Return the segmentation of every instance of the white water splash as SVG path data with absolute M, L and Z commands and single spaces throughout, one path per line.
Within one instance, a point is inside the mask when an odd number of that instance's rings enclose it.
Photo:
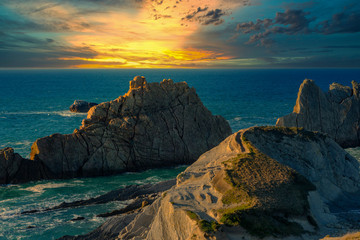
M 29 191 L 36 193 L 41 193 L 45 192 L 46 189 L 50 189 L 64 187 L 69 187 L 73 186 L 73 184 L 65 183 L 48 183 L 44 184 L 40 184 L 33 186 L 22 189 L 22 190 Z
M 1 116 L 2 115 L 47 115 L 49 116 L 54 115 L 58 115 L 64 117 L 77 117 L 81 116 L 83 117 L 87 115 L 87 113 L 76 113 L 65 110 L 66 111 L 34 111 L 16 112 L 1 112 L 0 115 L 1 117 L 0 118 L 6 118 L 6 116 Z

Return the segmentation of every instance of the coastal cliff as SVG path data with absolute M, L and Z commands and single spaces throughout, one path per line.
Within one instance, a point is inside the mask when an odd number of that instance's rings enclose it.
M 55 134 L 36 140 L 33 144 L 30 156 L 31 160 L 46 168 L 50 174 L 44 175 L 48 178 L 64 178 L 107 175 L 127 171 L 137 171 L 150 168 L 192 163 L 203 153 L 215 146 L 232 133 L 227 121 L 222 116 L 215 116 L 203 105 L 194 88 L 190 88 L 185 82 L 175 83 L 171 80 L 164 80 L 160 83 L 147 83 L 144 77 L 137 76 L 130 83 L 130 89 L 126 94 L 112 101 L 99 104 L 91 108 L 86 119 L 82 121 L 82 126 L 71 134 Z M 21 164 L 15 164 L 15 172 L 22 170 Z M 13 183 L 11 177 L 4 177 L 6 183 Z M 39 170 L 33 169 L 36 175 Z
M 277 126 L 294 127 L 302 127 L 310 131 L 320 131 L 327 134 L 334 139 L 337 143 L 343 147 L 351 147 L 360 146 L 360 91 L 359 93 L 360 85 L 354 81 L 352 83 L 352 88 L 336 83 L 331 84 L 327 93 L 323 92 L 315 83 L 313 80 L 305 79 L 301 85 L 293 112 L 285 116 L 278 119 L 276 124 Z
M 335 216 L 334 212 L 354 207 L 354 203 L 359 196 L 360 179 L 359 172 L 359 163 L 330 138 L 320 133 L 316 133 L 294 128 L 268 127 L 253 127 L 238 132 L 228 137 L 216 147 L 201 155 L 199 159 L 178 176 L 176 186 L 165 192 L 152 204 L 143 208 L 136 214 L 120 215 L 110 219 L 86 238 L 82 236 L 74 237 L 68 236 L 62 239 L 99 239 L 110 234 L 118 239 L 225 239 L 315 239 L 340 230 L 335 228 L 342 221 Z

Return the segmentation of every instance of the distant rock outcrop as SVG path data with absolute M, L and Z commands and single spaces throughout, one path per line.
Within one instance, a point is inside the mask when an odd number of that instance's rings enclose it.
M 264 127 L 253 127 L 231 135 L 216 147 L 205 153 L 194 163 L 178 176 L 176 186 L 166 192 L 152 204 L 144 208 L 137 215 L 122 215 L 111 219 L 96 230 L 89 239 L 99 239 L 110 234 L 118 239 L 178 240 L 185 239 L 259 239 L 263 237 L 292 239 L 316 239 L 338 230 L 336 226 L 342 225 L 333 213 L 334 209 L 359 207 L 358 196 L 360 184 L 359 163 L 330 138 L 322 134 L 294 128 Z M 357 206 L 349 204 L 352 197 Z M 84 239 L 80 236 L 68 239 Z
M 51 178 L 52 176 L 49 170 L 41 162 L 37 161 L 30 161 L 32 160 L 22 158 L 19 154 L 15 153 L 12 148 L 8 147 L 0 150 L 0 184 L 19 183 L 28 182 L 28 181 Z
M 95 103 L 79 100 L 75 100 L 74 102 L 69 108 L 71 112 L 86 113 L 90 110 L 91 107 L 98 105 L 99 104 Z
M 215 146 L 232 133 L 227 121 L 222 116 L 213 116 L 209 110 L 204 106 L 196 93 L 194 88 L 190 88 L 185 82 L 175 83 L 171 80 L 164 80 L 160 83 L 147 83 L 144 77 L 137 76 L 130 83 L 130 89 L 126 94 L 112 101 L 99 104 L 91 108 L 86 119 L 84 119 L 80 128 L 75 130 L 73 134 L 62 135 L 56 134 L 36 140 L 31 148 L 31 159 L 39 161 L 48 167 L 56 177 L 61 178 L 107 175 L 127 171 L 136 171 L 149 168 L 192 163 L 203 153 Z
M 351 147 L 360 146 L 360 85 L 356 82 L 352 80 L 352 88 L 336 83 L 331 84 L 327 93 L 325 93 L 317 86 L 313 80 L 306 79 L 301 85 L 293 112 L 285 116 L 278 119 L 276 124 L 277 126 L 294 127 L 302 127 L 311 131 L 319 131 L 327 134 L 332 137 L 335 141 L 343 147 Z

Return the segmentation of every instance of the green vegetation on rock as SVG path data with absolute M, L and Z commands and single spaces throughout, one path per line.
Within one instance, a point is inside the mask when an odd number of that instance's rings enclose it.
M 220 222 L 230 226 L 235 226 L 239 225 L 245 228 L 249 233 L 262 238 L 268 236 L 278 236 L 299 235 L 305 232 L 301 225 L 297 223 L 288 221 L 289 217 L 295 217 L 300 216 L 306 219 L 309 214 L 309 205 L 307 200 L 308 192 L 316 189 L 315 186 L 294 170 L 284 165 L 264 154 L 260 152 L 243 136 L 243 141 L 250 153 L 240 154 L 234 158 L 224 162 L 225 169 L 224 180 L 232 187 L 223 192 L 222 202 L 229 207 L 218 210 L 222 215 Z M 303 130 L 284 128 L 265 127 L 263 131 L 273 131 L 277 134 L 282 134 L 291 135 Z
M 201 231 L 205 232 L 206 233 L 213 233 L 217 231 L 220 226 L 220 225 L 218 222 L 214 221 L 209 221 L 211 222 L 202 219 L 195 213 L 193 211 L 187 210 L 186 213 L 189 217 L 191 219 L 196 221 Z
M 325 139 L 326 135 L 322 133 L 315 131 L 308 131 L 301 127 L 302 128 L 292 127 L 286 127 L 266 126 L 263 126 L 259 127 L 255 127 L 248 130 L 248 133 L 257 131 L 275 134 L 280 139 L 285 136 L 288 137 L 296 137 L 294 136 L 301 138 L 305 140 L 316 141 L 321 138 L 321 139 Z

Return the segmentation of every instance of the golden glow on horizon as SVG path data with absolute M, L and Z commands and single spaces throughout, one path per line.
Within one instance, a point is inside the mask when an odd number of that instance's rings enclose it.
M 84 33 L 74 36 L 68 36 L 65 40 L 74 46 L 79 47 L 87 47 L 98 53 L 93 59 L 85 58 L 68 58 L 62 60 L 82 60 L 90 63 L 76 65 L 73 67 L 84 68 L 113 67 L 124 68 L 154 68 L 185 67 L 195 67 L 196 63 L 227 59 L 231 59 L 231 56 L 223 56 L 222 53 L 193 48 L 184 47 L 187 43 L 187 38 L 196 32 L 200 27 L 198 23 L 194 22 L 185 22 L 181 19 L 192 11 L 189 10 L 193 4 L 190 2 L 184 2 L 177 5 L 176 9 L 168 9 L 165 4 L 158 5 L 149 0 L 137 13 L 127 14 L 122 13 L 98 14 L 89 18 L 88 22 L 97 22 L 101 27 L 94 32 Z M 206 5 L 210 9 L 216 8 L 220 3 L 218 0 L 214 1 L 206 0 Z
M 80 57 L 76 54 L 72 57 L 62 57 L 57 60 L 81 63 L 71 66 L 77 68 L 153 68 L 184 67 L 194 67 L 207 63 L 222 60 L 227 60 L 233 58 L 217 50 L 207 50 L 196 47 L 192 47 L 194 38 L 192 38 L 203 25 L 196 21 L 185 21 L 184 17 L 197 11 L 198 7 L 193 1 L 187 0 L 180 1 L 174 0 L 161 1 L 143 0 L 139 6 L 126 9 L 114 9 L 114 11 L 100 11 L 89 14 L 82 14 L 78 19 L 71 16 L 78 16 L 76 7 L 65 3 L 51 5 L 51 0 L 43 0 L 52 6 L 39 12 L 33 11 L 29 17 L 37 21 L 52 21 L 55 26 L 58 19 L 72 19 L 66 22 L 67 26 L 58 26 L 59 28 L 68 29 L 59 37 L 65 45 L 69 47 L 69 52 L 83 49 L 86 57 Z M 231 9 L 241 4 L 223 0 L 203 0 L 197 4 L 210 11 L 218 8 Z M 23 4 L 23 11 L 32 11 L 31 6 Z M 202 42 L 197 42 L 196 46 L 201 46 Z M 202 10 L 201 15 L 207 12 Z

